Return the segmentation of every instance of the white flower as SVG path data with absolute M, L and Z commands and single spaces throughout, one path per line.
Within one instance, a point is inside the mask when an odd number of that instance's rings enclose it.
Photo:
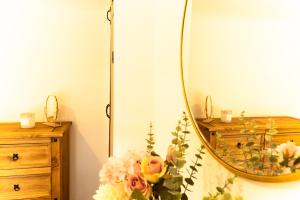
M 124 190 L 124 184 L 122 183 L 118 183 L 120 184 L 112 185 L 110 184 L 100 185 L 98 190 L 97 190 L 95 195 L 93 197 L 94 200 L 126 200 L 130 198 L 126 195 L 126 194 Z
M 129 174 L 140 174 L 140 166 L 142 159 L 147 155 L 143 152 L 141 152 L 129 151 L 126 155 L 119 159 L 112 157 L 104 164 L 99 174 L 100 179 L 100 183 L 105 184 L 107 183 L 114 184 L 124 181 Z
M 141 163 L 143 159 L 146 155 L 146 153 L 144 152 L 130 151 L 122 158 L 123 166 L 123 170 L 127 172 L 127 176 L 129 174 L 133 175 L 134 174 L 140 174 L 141 169 L 140 166 Z
M 124 171 L 123 162 L 120 160 L 113 157 L 109 158 L 108 162 L 104 164 L 99 174 L 100 178 L 100 182 L 105 184 L 106 183 L 114 184 L 117 183 L 124 181 L 126 177 L 126 171 Z
M 291 174 L 292 173 L 290 168 L 286 167 L 282 168 L 283 171 L 282 172 L 283 176 L 285 174 Z

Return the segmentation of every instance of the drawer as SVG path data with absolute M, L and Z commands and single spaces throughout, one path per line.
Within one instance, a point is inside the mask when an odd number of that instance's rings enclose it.
M 51 164 L 51 148 L 50 143 L 47 143 L 43 144 L 37 144 L 15 145 L 0 145 L 0 169 L 20 169 L 24 168 L 43 167 L 50 166 Z
M 250 137 L 254 137 L 253 136 L 245 135 L 239 135 L 241 136 L 231 137 L 227 137 L 229 136 L 223 137 L 222 136 L 221 140 L 217 140 L 217 148 L 221 145 L 225 145 L 232 150 L 237 151 L 239 151 L 242 144 L 246 144 L 248 140 L 246 140 Z M 257 146 L 258 144 L 258 148 L 262 148 L 263 146 L 263 139 L 261 135 L 255 135 L 256 138 L 252 140 Z
M 31 199 L 50 199 L 51 197 L 51 188 L 50 184 L 51 184 L 50 174 L 46 174 L 42 175 L 34 175 L 26 176 L 4 177 L 0 177 L 0 200 L 4 200 Z
M 300 135 L 298 134 L 278 134 L 274 136 L 272 140 L 273 143 L 276 144 L 280 144 L 285 143 L 289 141 L 291 141 L 295 142 L 298 147 L 300 144 Z

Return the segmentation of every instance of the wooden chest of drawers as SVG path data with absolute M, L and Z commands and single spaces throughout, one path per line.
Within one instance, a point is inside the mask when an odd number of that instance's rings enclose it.
M 68 139 L 71 122 L 64 122 L 61 127 L 52 128 L 39 123 L 32 129 L 21 129 L 19 123 L 0 123 L 0 200 L 22 200 L 26 199 L 35 200 L 69 200 L 69 158 L 68 154 L 69 150 L 69 143 Z
M 295 142 L 300 147 L 300 119 L 289 117 L 284 117 L 273 116 L 269 117 L 251 117 L 245 118 L 250 121 L 255 121 L 256 127 L 256 139 L 255 143 L 260 144 L 264 148 L 266 141 L 265 142 L 264 137 L 268 129 L 267 126 L 269 119 L 273 120 L 275 124 L 275 128 L 279 131 L 273 138 L 273 143 L 276 144 L 286 143 L 287 141 L 291 141 Z M 218 117 L 209 123 L 204 123 L 202 119 L 196 119 L 197 124 L 203 135 L 212 148 L 217 149 L 217 134 L 218 132 L 222 134 L 222 140 L 226 143 L 233 149 L 244 143 L 247 137 L 252 137 L 251 133 L 241 133 L 240 131 L 243 127 L 240 122 L 239 118 L 233 118 L 231 123 L 222 123 Z

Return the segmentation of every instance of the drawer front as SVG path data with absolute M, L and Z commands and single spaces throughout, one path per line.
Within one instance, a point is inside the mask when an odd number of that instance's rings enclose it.
M 221 140 L 218 140 L 216 146 L 215 152 L 223 159 L 227 162 L 232 162 L 236 163 L 236 164 L 244 161 L 249 158 L 250 154 L 244 155 L 243 152 L 242 145 L 246 145 L 250 136 L 244 135 L 243 136 L 233 137 L 222 137 Z M 256 145 L 251 147 L 259 150 L 263 148 L 263 142 L 262 137 L 261 135 L 257 135 L 255 139 L 250 140 L 256 143 L 254 144 Z M 244 147 L 244 150 L 248 151 L 248 147 Z
M 245 145 L 248 141 L 249 138 L 254 136 L 250 136 L 244 135 L 243 136 L 231 137 L 222 137 L 221 140 L 217 140 L 217 148 L 223 145 L 224 145 L 230 149 L 235 151 L 237 152 L 241 151 L 240 150 L 241 145 Z M 258 144 L 258 148 L 262 148 L 263 146 L 263 140 L 261 135 L 257 135 L 250 141 L 253 141 L 257 146 Z
M 45 143 L 47 144 L 38 144 L 16 145 L 0 145 L 0 169 L 19 169 L 24 168 L 43 167 L 50 166 L 51 164 L 51 148 L 50 143 Z
M 50 174 L 45 174 L 47 175 L 38 175 L 15 177 L 0 177 L 0 200 L 6 200 L 27 199 L 50 199 L 51 197 L 51 188 L 50 184 L 51 184 Z
M 289 141 L 291 141 L 295 142 L 298 147 L 300 144 L 300 136 L 299 134 L 295 135 L 297 134 L 293 135 L 295 134 L 278 134 L 274 136 L 272 140 L 273 143 L 276 144 L 280 144 L 285 143 Z

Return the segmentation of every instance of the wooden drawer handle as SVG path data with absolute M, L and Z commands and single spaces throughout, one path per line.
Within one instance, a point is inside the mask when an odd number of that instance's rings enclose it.
M 238 146 L 236 147 L 240 149 L 242 145 L 239 141 L 236 146 Z
M 19 156 L 17 152 L 16 154 L 13 154 L 12 159 L 14 161 L 15 161 L 19 160 Z
M 14 191 L 20 191 L 20 187 L 19 184 L 15 184 L 14 187 Z

